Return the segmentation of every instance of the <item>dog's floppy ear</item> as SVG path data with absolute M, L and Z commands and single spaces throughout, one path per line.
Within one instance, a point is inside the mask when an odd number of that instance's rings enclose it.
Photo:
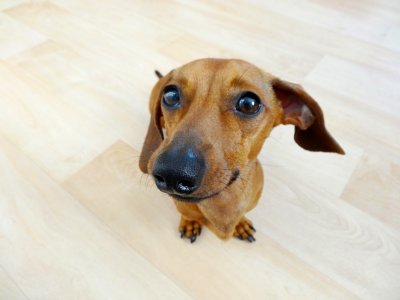
M 276 97 L 282 108 L 282 119 L 280 120 L 281 124 L 290 124 L 295 125 L 295 133 L 294 138 L 297 144 L 303 148 L 310 151 L 314 151 L 333 152 L 341 154 L 345 154 L 344 150 L 341 147 L 330 134 L 325 127 L 323 112 L 318 104 L 300 85 L 281 80 L 276 78 L 272 82 L 272 86 Z
M 154 151 L 158 148 L 161 143 L 163 139 L 163 134 L 161 122 L 162 115 L 160 99 L 161 97 L 161 90 L 164 85 L 166 81 L 166 77 L 164 77 L 156 70 L 156 74 L 159 79 L 155 86 L 153 87 L 150 98 L 150 110 L 151 116 L 145 140 L 142 149 L 140 156 L 139 165 L 140 170 L 144 173 L 148 173 L 147 165 L 150 158 Z

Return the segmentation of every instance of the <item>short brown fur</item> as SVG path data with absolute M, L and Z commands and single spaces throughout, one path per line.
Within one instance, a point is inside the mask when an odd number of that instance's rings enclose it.
M 181 214 L 181 227 L 182 235 L 194 240 L 201 231 L 193 237 L 187 234 L 202 225 L 208 226 L 220 239 L 227 239 L 233 236 L 243 239 L 254 240 L 253 235 L 255 231 L 250 221 L 244 215 L 256 206 L 261 195 L 263 187 L 263 172 L 257 157 L 265 140 L 276 125 L 283 124 L 291 124 L 295 126 L 295 141 L 303 148 L 312 151 L 334 152 L 344 154 L 343 150 L 325 128 L 323 113 L 317 102 L 298 85 L 281 80 L 242 60 L 212 59 L 200 59 L 192 62 L 172 71 L 159 79 L 151 94 L 150 102 L 151 120 L 141 155 L 140 168 L 145 173 L 151 174 L 155 160 L 166 147 L 178 139 L 194 138 L 198 149 L 205 156 L 207 163 L 207 171 L 200 188 L 196 191 L 195 196 L 202 197 L 216 195 L 196 203 L 191 203 L 175 200 L 176 207 Z M 262 110 L 258 116 L 247 118 L 234 113 L 234 98 L 244 91 L 250 91 L 258 95 L 263 105 Z M 182 108 L 173 112 L 167 110 L 160 104 L 164 87 L 171 84 L 179 86 L 183 96 Z M 232 185 L 227 184 L 235 170 L 240 170 L 240 176 Z

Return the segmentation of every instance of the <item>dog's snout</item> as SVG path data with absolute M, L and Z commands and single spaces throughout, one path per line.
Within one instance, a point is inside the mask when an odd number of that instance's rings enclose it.
M 202 155 L 197 151 L 194 148 L 180 145 L 177 145 L 170 147 L 160 154 L 156 160 L 153 170 L 153 174 L 156 185 L 161 191 L 169 193 L 187 195 L 192 193 L 200 187 L 205 170 L 205 161 Z

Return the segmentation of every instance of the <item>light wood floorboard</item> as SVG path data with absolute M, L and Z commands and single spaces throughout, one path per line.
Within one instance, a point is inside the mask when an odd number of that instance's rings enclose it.
M 290 0 L 211 1 L 55 0 L 1 0 L 0 5 L 0 299 L 378 299 L 400 299 L 400 4 L 397 0 L 336 1 Z M 259 155 L 265 172 L 265 189 L 260 203 L 249 215 L 257 228 L 257 243 L 249 244 L 237 240 L 221 241 L 206 229 L 194 245 L 180 239 L 177 229 L 179 217 L 170 199 L 158 191 L 149 177 L 141 174 L 138 167 L 138 158 L 149 120 L 148 97 L 155 80 L 154 68 L 164 73 L 191 60 L 203 57 L 243 58 L 284 79 L 300 83 L 324 108 L 328 128 L 346 150 L 346 156 L 306 152 L 293 143 L 293 128 L 277 127 Z

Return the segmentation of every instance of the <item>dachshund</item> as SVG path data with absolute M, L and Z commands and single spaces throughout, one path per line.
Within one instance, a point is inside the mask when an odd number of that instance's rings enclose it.
M 225 240 L 234 237 L 251 242 L 255 241 L 254 234 L 255 230 L 250 220 L 244 216 L 257 205 L 263 189 L 263 172 L 257 157 L 265 141 L 275 126 L 291 124 L 295 126 L 294 141 L 305 150 L 329 152 L 344 154 L 345 152 L 325 128 L 323 112 L 317 102 L 299 85 L 282 80 L 245 61 L 236 59 L 217 59 L 207 58 L 193 61 L 169 72 L 165 77 L 156 71 L 159 78 L 151 93 L 150 102 L 151 119 L 140 157 L 139 166 L 142 172 L 152 176 L 158 189 L 172 197 L 177 209 L 181 215 L 179 230 L 182 238 L 186 237 L 193 243 L 201 233 L 202 226 L 206 226 L 220 238 Z

